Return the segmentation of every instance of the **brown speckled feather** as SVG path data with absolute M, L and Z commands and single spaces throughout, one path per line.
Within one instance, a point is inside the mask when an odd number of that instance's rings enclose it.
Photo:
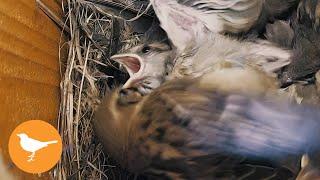
M 148 95 L 143 97 L 134 89 L 127 90 L 124 97 L 122 93 L 114 92 L 101 107 L 96 116 L 96 128 L 101 139 L 105 144 L 107 152 L 126 168 L 132 172 L 141 173 L 153 178 L 167 179 L 292 179 L 298 172 L 300 159 L 302 154 L 311 150 L 319 150 L 314 142 L 318 142 L 320 124 L 319 120 L 320 116 L 318 110 L 293 106 L 285 102 L 249 95 L 250 90 L 246 93 L 239 93 L 235 88 L 233 92 L 222 90 L 218 84 L 213 85 L 208 83 L 206 87 L 200 79 L 181 79 L 166 83 Z M 142 100 L 138 102 L 134 101 L 140 98 Z

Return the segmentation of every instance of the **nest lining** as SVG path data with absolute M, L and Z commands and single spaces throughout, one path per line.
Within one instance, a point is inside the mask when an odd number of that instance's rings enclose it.
M 102 145 L 97 142 L 93 130 L 92 123 L 94 112 L 104 94 L 114 86 L 121 84 L 127 79 L 127 74 L 120 70 L 117 65 L 109 60 L 110 55 L 136 45 L 140 40 L 140 34 L 134 34 L 126 22 L 116 17 L 111 13 L 101 8 L 101 4 L 83 0 L 67 0 L 62 3 L 63 10 L 66 19 L 65 26 L 69 29 L 67 47 L 68 54 L 66 62 L 61 61 L 61 69 L 65 69 L 62 75 L 61 88 L 61 101 L 59 114 L 58 127 L 64 144 L 64 148 L 61 160 L 53 171 L 54 179 L 114 179 L 118 176 L 116 168 L 103 151 Z M 131 1 L 125 0 L 119 4 L 130 9 Z

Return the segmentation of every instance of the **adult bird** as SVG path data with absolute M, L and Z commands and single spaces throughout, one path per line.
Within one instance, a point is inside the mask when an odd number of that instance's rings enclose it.
M 320 115 L 319 110 L 309 107 L 296 106 L 279 99 L 271 98 L 272 85 L 269 86 L 270 90 L 266 91 L 266 87 L 264 81 L 268 81 L 264 75 L 259 76 L 259 72 L 254 72 L 236 69 L 226 69 L 227 72 L 216 71 L 198 78 L 186 78 L 169 81 L 144 97 L 136 88 L 117 90 L 107 95 L 96 113 L 94 122 L 96 133 L 105 147 L 106 153 L 116 160 L 121 166 L 134 173 L 143 174 L 153 179 L 269 179 L 289 179 L 297 176 L 300 167 L 299 162 L 302 155 L 308 153 L 316 166 L 318 162 L 320 133 Z M 234 74 L 234 76 L 225 76 L 225 74 Z M 302 177 L 307 173 L 301 173 Z

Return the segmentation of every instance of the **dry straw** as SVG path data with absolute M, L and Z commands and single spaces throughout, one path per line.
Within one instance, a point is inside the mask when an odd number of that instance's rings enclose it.
M 58 16 L 54 15 L 40 0 L 35 0 L 40 8 L 54 21 L 60 26 L 67 35 L 68 39 L 67 43 L 61 44 L 61 49 L 68 48 L 68 54 L 66 61 L 61 60 L 62 77 L 61 85 L 61 101 L 59 119 L 59 128 L 64 144 L 64 148 L 61 160 L 52 172 L 55 179 L 63 180 L 66 179 L 116 179 L 115 177 L 122 179 L 129 179 L 130 177 L 125 173 L 126 178 L 121 175 L 116 176 L 117 171 L 114 165 L 109 161 L 109 157 L 103 153 L 102 147 L 95 138 L 92 125 L 94 112 L 105 92 L 111 89 L 113 85 L 119 83 L 125 79 L 124 73 L 118 70 L 115 64 L 109 61 L 110 55 L 120 50 L 126 49 L 138 43 L 139 39 L 139 35 L 133 35 L 132 31 L 126 22 L 129 23 L 143 16 L 151 17 L 153 15 L 146 13 L 150 5 L 146 4 L 143 8 L 132 6 L 136 3 L 131 0 L 117 0 L 117 2 L 109 0 L 61 0 L 62 5 L 65 16 L 65 21 L 61 20 Z M 290 98 L 300 102 L 304 99 L 298 95 L 294 85 L 293 87 L 288 89 Z M 122 13 L 128 15 L 125 11 L 135 12 L 134 16 L 122 17 L 118 15 Z M 318 72 L 317 79 L 319 84 L 320 76 Z M 121 13 L 113 13 L 117 11 Z M 138 2 L 145 2 L 142 0 Z
M 102 147 L 95 138 L 93 130 L 92 123 L 94 112 L 105 92 L 115 84 L 124 79 L 122 74 L 108 58 L 119 49 L 134 45 L 139 41 L 138 35 L 132 35 L 130 28 L 126 25 L 126 21 L 119 21 L 119 17 L 105 10 L 101 5 L 97 4 L 93 1 L 77 0 L 62 1 L 62 5 L 66 18 L 64 26 L 67 30 L 68 42 L 60 47 L 68 48 L 68 54 L 66 62 L 61 60 L 61 69 L 63 69 L 61 85 L 61 101 L 59 119 L 59 129 L 63 139 L 64 148 L 61 160 L 53 171 L 54 179 L 113 179 L 112 174 L 114 166 L 110 164 L 107 155 L 103 153 Z M 122 2 L 119 7 L 131 7 L 127 5 L 133 2 Z

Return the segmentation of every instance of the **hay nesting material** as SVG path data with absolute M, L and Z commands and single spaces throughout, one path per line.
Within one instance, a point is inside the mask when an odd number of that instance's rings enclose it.
M 115 64 L 109 61 L 109 56 L 121 49 L 125 49 L 139 42 L 139 35 L 133 35 L 131 30 L 125 21 L 121 21 L 112 14 L 102 8 L 101 4 L 95 4 L 94 1 L 76 0 L 67 0 L 62 4 L 66 17 L 66 21 L 65 25 L 70 29 L 69 35 L 69 41 L 64 45 L 68 47 L 68 56 L 66 62 L 61 62 L 61 67 L 66 72 L 62 75 L 61 90 L 61 101 L 59 119 L 59 128 L 64 144 L 64 149 L 61 160 L 53 171 L 54 179 L 112 179 L 112 177 L 108 177 L 107 173 L 112 171 L 113 166 L 109 164 L 107 155 L 103 154 L 102 147 L 95 139 L 92 124 L 94 112 L 106 90 L 126 79 L 126 75 L 117 68 Z M 121 4 L 126 8 L 126 4 L 133 4 L 127 0 Z

